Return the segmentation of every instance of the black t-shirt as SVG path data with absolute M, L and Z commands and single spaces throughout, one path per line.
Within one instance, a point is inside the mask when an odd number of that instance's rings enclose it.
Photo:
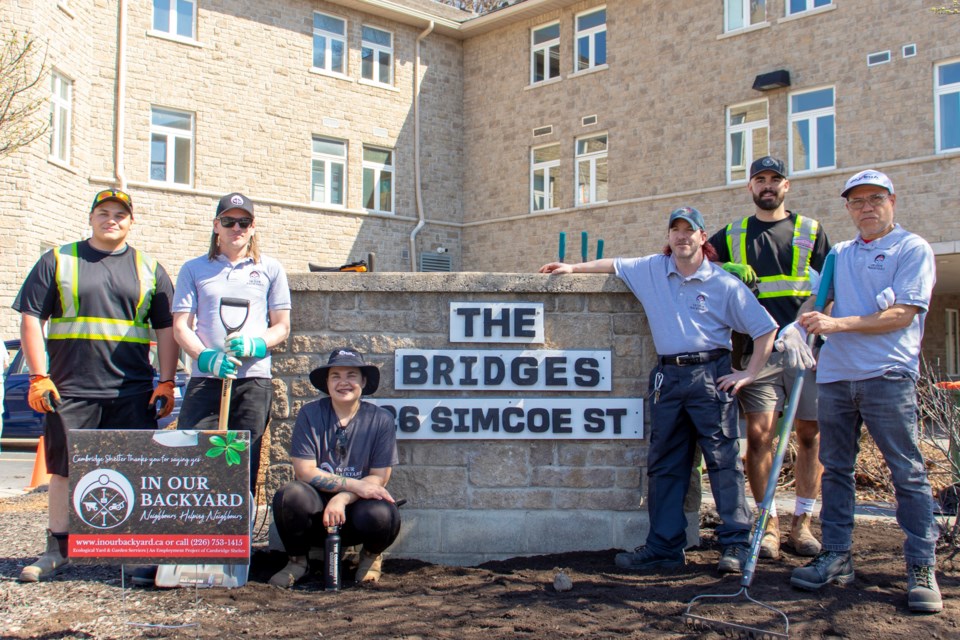
M 149 344 L 109 340 L 69 339 L 48 340 L 49 372 L 61 395 L 69 397 L 104 399 L 128 396 L 152 389 L 154 372 L 149 361 Z M 78 246 L 79 272 L 77 280 L 80 316 L 135 320 L 141 285 L 137 273 L 135 250 L 128 246 L 116 253 L 105 253 L 92 248 L 86 240 Z M 12 306 L 16 311 L 37 317 L 42 321 L 64 316 L 56 281 L 56 262 L 52 251 L 48 251 L 38 261 L 26 279 Z M 171 308 L 173 285 L 166 271 L 158 263 L 156 273 L 156 289 L 146 319 L 154 330 L 171 327 L 173 322 Z

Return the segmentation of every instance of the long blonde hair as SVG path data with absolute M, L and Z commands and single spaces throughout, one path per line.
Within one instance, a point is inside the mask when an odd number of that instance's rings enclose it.
M 252 258 L 255 263 L 259 263 L 261 258 L 257 233 L 252 233 L 246 247 L 246 256 Z M 219 244 L 219 237 L 216 232 L 212 232 L 209 249 L 207 254 L 208 260 L 214 260 L 216 256 L 220 253 Z

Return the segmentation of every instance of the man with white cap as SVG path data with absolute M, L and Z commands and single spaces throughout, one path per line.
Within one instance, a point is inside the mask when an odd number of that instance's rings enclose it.
M 670 213 L 665 253 L 636 258 L 602 259 L 579 264 L 550 263 L 540 268 L 540 273 L 616 273 L 627 285 L 645 308 L 658 357 L 649 379 L 650 429 L 648 464 L 650 529 L 645 545 L 616 556 L 615 561 L 620 568 L 639 571 L 679 567 L 685 563 L 686 521 L 683 510 L 696 443 L 702 448 L 721 523 L 715 530 L 723 551 L 718 566 L 719 573 L 739 573 L 746 562 L 751 524 L 738 441 L 738 411 L 735 393 L 753 381 L 771 353 L 777 325 L 744 284 L 710 260 L 717 255 L 707 241 L 702 213 L 687 205 Z M 750 335 L 755 341 L 755 357 L 744 372 L 731 368 L 731 330 Z
M 824 467 L 821 517 L 823 551 L 807 565 L 793 570 L 790 584 L 803 589 L 817 589 L 833 581 L 844 585 L 855 577 L 851 553 L 855 496 L 854 470 L 861 427 L 865 424 L 890 469 L 897 500 L 897 521 L 906 535 L 904 550 L 908 579 L 908 605 L 911 611 L 933 613 L 943 610 L 935 573 L 938 528 L 933 515 L 933 496 L 917 441 L 917 384 L 922 333 L 935 279 L 934 255 L 927 241 L 906 231 L 894 221 L 896 196 L 891 180 L 878 170 L 859 172 L 847 181 L 841 194 L 850 217 L 859 231 L 857 238 L 834 245 L 835 268 L 830 295 L 834 303 L 829 315 L 811 311 L 802 314 L 799 323 L 806 331 L 828 337 L 820 353 L 817 371 L 821 439 L 820 460 Z

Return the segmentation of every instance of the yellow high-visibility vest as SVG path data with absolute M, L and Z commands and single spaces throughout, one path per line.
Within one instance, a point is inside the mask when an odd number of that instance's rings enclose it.
M 812 293 L 812 287 L 809 277 L 810 262 L 819 225 L 817 220 L 797 215 L 795 222 L 792 247 L 793 251 L 792 265 L 789 275 L 758 276 L 757 286 L 759 299 L 778 297 L 809 297 Z M 746 236 L 749 217 L 743 219 L 738 223 L 731 223 L 726 228 L 726 238 L 728 251 L 732 262 L 747 264 L 747 247 Z
M 49 319 L 48 340 L 81 339 L 141 343 L 150 343 L 150 327 L 146 320 L 156 288 L 157 261 L 130 247 L 134 254 L 139 283 L 139 296 L 135 318 L 131 320 L 85 316 L 78 315 L 80 306 L 78 285 L 80 261 L 78 257 L 79 243 L 72 243 L 53 249 L 56 265 L 56 279 L 63 316 Z

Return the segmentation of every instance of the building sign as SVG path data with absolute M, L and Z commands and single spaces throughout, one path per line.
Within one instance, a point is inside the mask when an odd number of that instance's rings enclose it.
M 449 337 L 450 342 L 518 343 L 539 344 L 544 343 L 543 303 L 496 303 L 474 302 L 450 302 Z
M 249 434 L 245 431 L 72 430 L 70 436 L 69 504 L 70 508 L 69 555 L 72 562 L 158 563 L 169 562 L 247 564 L 250 558 Z
M 397 440 L 434 439 L 495 439 L 499 440 L 562 439 L 639 439 L 643 437 L 643 415 L 642 398 L 550 398 L 421 398 L 387 399 L 372 397 L 364 399 L 386 409 L 397 417 Z
M 395 389 L 400 390 L 538 391 L 608 391 L 612 389 L 610 351 L 564 350 L 440 350 L 399 349 L 395 351 Z

